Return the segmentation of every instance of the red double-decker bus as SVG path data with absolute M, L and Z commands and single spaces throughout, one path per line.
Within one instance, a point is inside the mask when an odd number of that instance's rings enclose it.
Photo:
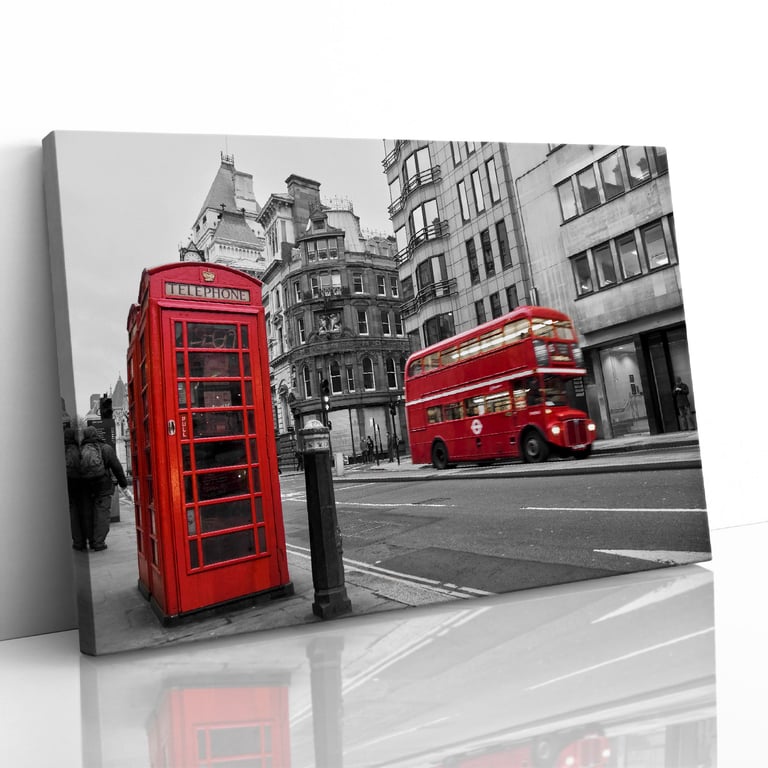
M 567 315 L 553 309 L 535 306 L 526 306 L 412 354 L 406 364 L 405 389 L 407 421 L 413 462 L 443 469 L 451 463 L 521 457 L 525 462 L 542 462 L 552 455 L 584 458 L 590 454 L 597 430 L 585 412 L 575 407 L 574 383 L 586 374 L 573 323 Z

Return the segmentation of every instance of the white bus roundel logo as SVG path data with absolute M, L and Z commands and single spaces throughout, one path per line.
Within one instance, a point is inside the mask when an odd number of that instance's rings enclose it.
M 483 429 L 483 425 L 479 419 L 474 419 L 471 424 L 471 430 L 476 436 L 480 434 Z

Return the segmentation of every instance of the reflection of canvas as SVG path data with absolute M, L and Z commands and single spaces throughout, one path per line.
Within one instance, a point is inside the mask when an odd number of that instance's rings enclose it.
M 100 421 L 103 399 L 110 396 L 114 412 L 107 433 L 133 485 L 133 498 L 116 496 L 107 552 L 74 553 L 86 614 L 81 633 L 83 651 L 97 654 L 325 620 L 318 601 L 338 592 L 356 615 L 707 560 L 709 537 L 696 432 L 680 432 L 671 386 L 677 375 L 691 382 L 666 151 L 659 147 L 563 145 L 82 133 L 56 133 L 44 140 L 52 265 L 66 280 L 55 280 L 61 389 L 67 420 L 77 430 Z M 451 386 L 423 384 L 451 365 L 465 372 Z M 118 200 L 98 195 L 105 167 Z M 510 316 L 508 339 L 492 324 Z M 519 368 L 512 361 L 530 347 L 530 361 Z M 120 237 L 128 222 L 136 230 L 129 242 Z M 406 384 L 422 375 L 418 397 Z

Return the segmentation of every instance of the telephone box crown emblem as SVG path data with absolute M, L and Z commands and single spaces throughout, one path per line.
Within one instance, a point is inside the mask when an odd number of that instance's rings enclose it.
M 215 279 L 215 273 L 209 270 L 202 270 L 202 277 L 205 282 L 213 282 Z

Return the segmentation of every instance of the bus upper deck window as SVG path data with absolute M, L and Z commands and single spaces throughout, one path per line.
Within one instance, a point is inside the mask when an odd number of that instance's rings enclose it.
M 533 335 L 540 337 L 553 337 L 555 334 L 555 326 L 554 328 L 555 321 L 547 319 L 534 318 L 532 322 Z
M 440 355 L 439 352 L 436 352 L 426 356 L 422 359 L 423 369 L 424 373 L 437 369 L 439 366 L 439 359 Z
M 575 337 L 572 324 L 564 321 L 556 322 L 557 335 L 559 338 L 567 340 L 573 340 Z
M 440 356 L 440 363 L 441 367 L 453 364 L 459 360 L 459 351 L 457 347 L 452 347 L 443 351 Z
M 513 343 L 527 337 L 529 330 L 529 324 L 527 319 L 523 319 L 508 323 L 504 326 L 504 344 Z

